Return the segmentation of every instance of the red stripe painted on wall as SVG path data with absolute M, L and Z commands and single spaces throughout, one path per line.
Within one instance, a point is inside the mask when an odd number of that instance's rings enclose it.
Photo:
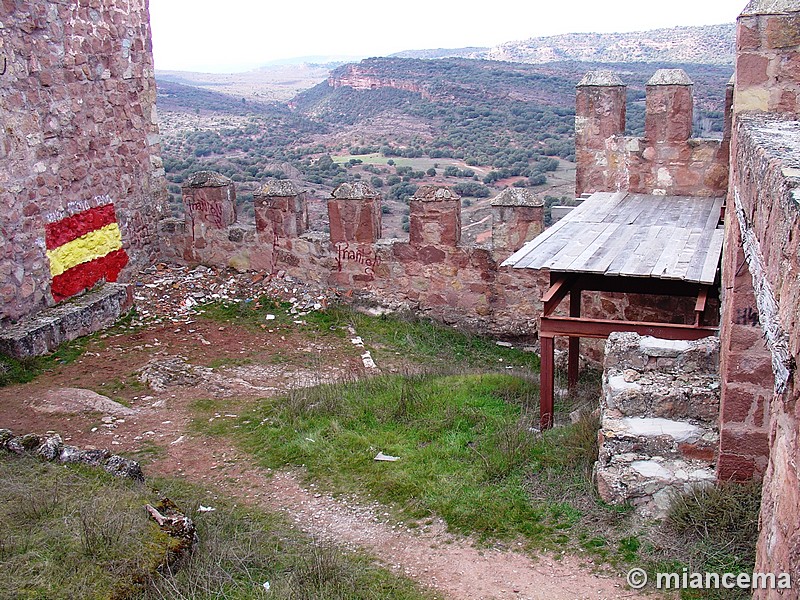
M 116 280 L 120 272 L 128 262 L 128 257 L 124 248 L 110 253 L 103 257 L 76 266 L 53 278 L 51 285 L 51 291 L 54 301 L 59 302 L 80 292 L 91 287 L 102 279 L 112 282 Z
M 47 249 L 51 250 L 91 232 L 116 222 L 115 210 L 113 204 L 109 204 L 93 208 L 52 223 L 45 226 L 45 240 Z

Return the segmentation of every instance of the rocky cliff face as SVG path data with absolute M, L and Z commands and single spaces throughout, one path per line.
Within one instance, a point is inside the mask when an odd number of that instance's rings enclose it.
M 417 83 L 392 77 L 388 77 L 386 73 L 380 73 L 375 69 L 359 64 L 348 65 L 342 70 L 334 71 L 328 81 L 332 88 L 349 87 L 358 90 L 371 90 L 385 88 L 391 88 L 420 94 L 424 99 L 431 99 L 431 94 Z

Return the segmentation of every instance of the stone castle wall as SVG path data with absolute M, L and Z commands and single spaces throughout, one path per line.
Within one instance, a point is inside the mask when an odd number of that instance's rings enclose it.
M 491 245 L 470 245 L 461 243 L 461 199 L 446 187 L 422 186 L 410 201 L 409 240 L 380 238 L 380 195 L 362 182 L 341 185 L 327 202 L 331 233 L 307 232 L 307 211 L 304 195 L 288 182 L 268 182 L 255 196 L 255 221 L 220 222 L 215 215 L 229 214 L 235 193 L 231 180 L 223 187 L 219 175 L 200 173 L 184 184 L 184 202 L 190 207 L 183 221 L 163 220 L 161 242 L 164 257 L 188 263 L 281 272 L 296 278 L 353 292 L 387 306 L 404 307 L 448 323 L 491 335 L 536 339 L 542 296 L 550 284 L 549 271 L 500 267 L 500 263 L 543 230 L 543 205 L 530 192 L 510 187 L 492 201 L 493 223 Z M 583 292 L 586 315 L 623 320 L 656 320 L 694 322 L 694 303 L 691 299 Z M 204 186 L 202 206 L 196 202 L 198 186 Z M 586 350 L 600 350 L 587 343 Z M 600 359 L 599 351 L 591 356 Z
M 800 479 L 797 466 L 800 459 L 800 416 L 797 411 L 800 388 L 796 367 L 800 354 L 800 247 L 800 124 L 795 115 L 779 115 L 763 113 L 743 113 L 737 116 L 734 170 L 731 195 L 730 253 L 744 254 L 747 279 L 741 286 L 753 302 L 752 308 L 757 324 L 749 330 L 731 326 L 725 337 L 728 347 L 723 354 L 723 377 L 728 383 L 723 392 L 723 414 L 727 416 L 722 432 L 721 451 L 753 459 L 764 478 L 761 518 L 762 529 L 758 547 L 756 571 L 792 573 L 793 581 L 800 581 Z M 733 299 L 725 304 L 724 318 L 735 323 L 740 310 L 737 303 L 738 282 L 731 282 Z M 759 591 L 755 597 L 772 597 Z M 742 388 L 741 379 L 748 380 L 746 388 Z M 800 27 L 800 9 L 795 15 Z M 742 244 L 734 246 L 738 238 Z
M 577 86 L 576 107 L 576 194 L 625 190 L 633 193 L 687 196 L 724 196 L 727 190 L 729 153 L 729 125 L 722 140 L 692 139 L 693 105 L 692 83 L 684 71 L 677 69 L 663 69 L 656 72 L 646 86 L 645 136 L 641 138 L 625 136 L 626 110 L 626 87 L 617 75 L 609 71 L 589 72 Z M 733 97 L 729 92 L 728 101 Z
M 764 477 L 756 572 L 791 573 L 793 584 L 800 580 L 800 481 L 797 464 L 800 459 L 800 418 L 796 410 L 800 387 L 796 367 L 800 350 L 800 247 L 800 103 L 800 0 L 752 0 L 738 19 L 736 77 L 733 108 L 734 120 L 731 144 L 731 178 L 727 203 L 726 234 L 722 287 L 723 292 L 721 346 L 722 410 L 719 475 L 723 478 Z M 755 590 L 754 598 L 778 598 L 777 591 Z
M 155 86 L 147 0 L 97 0 L 28 2 L 5 0 L 0 18 L 0 109 L 4 121 L 0 136 L 0 308 L 0 324 L 33 314 L 104 280 L 125 280 L 140 266 L 150 263 L 158 253 L 157 228 L 165 186 L 158 135 Z

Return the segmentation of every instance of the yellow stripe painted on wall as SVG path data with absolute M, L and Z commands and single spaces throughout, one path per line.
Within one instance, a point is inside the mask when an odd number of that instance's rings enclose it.
M 100 229 L 93 231 L 52 250 L 47 250 L 47 255 L 50 261 L 50 271 L 53 278 L 60 275 L 69 269 L 83 263 L 105 256 L 111 252 L 122 248 L 121 232 L 117 223 L 112 223 Z

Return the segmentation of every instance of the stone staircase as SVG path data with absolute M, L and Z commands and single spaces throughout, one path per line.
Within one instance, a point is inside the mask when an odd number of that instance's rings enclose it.
M 595 476 L 601 498 L 612 504 L 631 503 L 642 516 L 660 518 L 665 514 L 675 494 L 688 491 L 694 486 L 714 483 L 718 441 L 719 395 L 720 388 L 718 371 L 719 341 L 714 337 L 692 342 L 662 340 L 630 333 L 616 333 L 609 337 L 605 353 L 599 459 L 595 466 Z

